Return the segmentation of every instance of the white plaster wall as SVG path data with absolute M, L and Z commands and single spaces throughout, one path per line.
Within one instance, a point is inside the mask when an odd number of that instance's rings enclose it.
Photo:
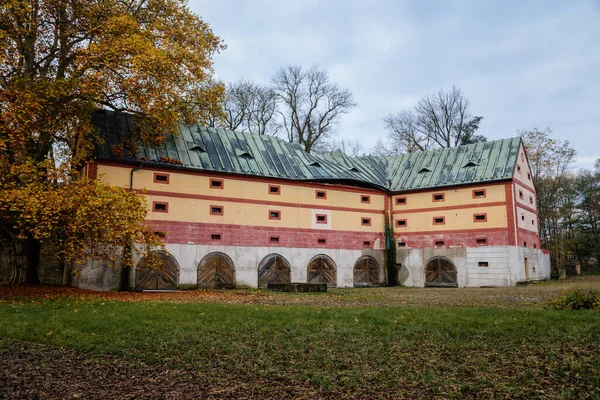
M 364 255 L 372 255 L 378 262 L 382 270 L 382 279 L 384 275 L 385 266 L 380 251 L 370 249 L 358 250 L 312 248 L 262 247 L 226 246 L 212 245 L 179 244 L 167 244 L 166 248 L 179 264 L 179 284 L 186 286 L 197 285 L 197 269 L 200 262 L 207 254 L 214 252 L 221 252 L 232 258 L 235 268 L 236 287 L 243 287 L 258 288 L 258 267 L 263 258 L 271 254 L 278 254 L 282 256 L 291 264 L 291 282 L 307 282 L 307 265 L 313 257 L 322 253 L 333 259 L 337 267 L 337 287 L 353 287 L 354 266 L 358 258 Z M 135 282 L 134 270 L 129 282 Z M 136 264 L 140 258 L 137 254 L 134 258 Z
M 455 265 L 457 269 L 457 281 L 459 287 L 500 286 L 498 287 L 514 286 L 519 282 L 525 281 L 525 267 L 524 258 L 528 257 L 529 271 L 529 280 L 550 279 L 550 265 L 549 256 L 543 254 L 541 250 L 511 246 L 476 246 L 478 247 L 454 248 L 397 249 L 397 263 L 402 265 L 399 275 L 399 281 L 403 286 L 420 287 L 425 287 L 425 280 L 424 267 L 432 257 L 441 256 L 449 258 Z M 489 263 L 489 267 L 478 267 L 480 261 Z
M 519 281 L 526 281 L 525 266 L 525 258 L 528 259 L 528 281 L 550 279 L 551 275 L 550 258 L 549 254 L 544 254 L 541 250 L 537 249 L 518 247 L 518 261 L 519 269 L 521 272 L 519 276 Z
M 479 247 L 467 247 L 467 269 L 468 281 L 466 286 L 474 287 L 489 286 L 512 286 L 517 283 L 511 278 L 511 271 L 510 264 L 515 262 L 514 257 L 511 257 L 510 246 L 483 246 Z M 479 267 L 479 262 L 487 262 L 489 267 Z

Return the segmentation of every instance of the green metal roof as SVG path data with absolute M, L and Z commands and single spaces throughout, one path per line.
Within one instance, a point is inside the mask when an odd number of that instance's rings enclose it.
M 179 124 L 179 134 L 168 137 L 162 147 L 137 146 L 138 154 L 131 154 L 124 145 L 123 152 L 117 155 L 112 150 L 113 146 L 123 144 L 123 140 L 129 137 L 134 125 L 131 115 L 104 110 L 94 113 L 94 122 L 105 142 L 95 148 L 95 159 L 138 163 L 142 160 L 147 165 L 203 171 L 241 174 L 295 180 L 350 184 L 378 188 L 395 192 L 510 179 L 513 175 L 520 144 L 520 138 L 506 139 L 450 148 L 388 157 L 378 156 L 351 157 L 340 151 L 317 155 L 307 153 L 297 144 L 291 144 L 276 137 L 231 131 L 226 129 Z

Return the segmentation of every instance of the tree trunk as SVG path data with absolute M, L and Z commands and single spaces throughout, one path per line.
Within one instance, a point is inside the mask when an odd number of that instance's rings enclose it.
M 40 249 L 40 244 L 37 240 L 30 238 L 24 240 L 24 249 L 26 257 L 27 269 L 27 276 L 26 281 L 27 283 L 38 284 L 40 283 L 39 276 Z

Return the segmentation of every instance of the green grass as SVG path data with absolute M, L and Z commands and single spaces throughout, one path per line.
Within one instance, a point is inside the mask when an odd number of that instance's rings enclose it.
M 487 397 L 582 397 L 600 395 L 600 311 L 554 311 L 539 309 L 412 307 L 370 307 L 311 305 L 227 304 L 183 302 L 127 302 L 96 299 L 68 300 L 19 301 L 0 301 L 0 338 L 43 343 L 98 354 L 112 354 L 123 360 L 138 361 L 194 370 L 210 375 L 216 384 L 226 385 L 234 377 L 253 377 L 306 383 L 313 387 L 350 393 L 357 391 L 376 397 L 392 393 L 402 396 Z M 365 294 L 374 302 L 375 290 Z

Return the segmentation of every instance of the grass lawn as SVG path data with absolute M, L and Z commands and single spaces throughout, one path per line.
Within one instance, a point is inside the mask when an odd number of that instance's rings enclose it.
M 16 383 L 8 361 L 12 357 L 24 372 L 31 366 L 38 380 L 43 380 L 45 364 L 52 372 L 67 364 L 71 370 L 91 368 L 98 375 L 112 369 L 129 375 L 138 370 L 138 376 L 122 381 L 110 373 L 103 382 L 120 381 L 124 398 L 165 397 L 244 398 L 435 398 L 600 398 L 600 311 L 552 311 L 543 309 L 544 301 L 571 286 L 599 288 L 598 276 L 560 284 L 552 282 L 515 288 L 437 290 L 397 288 L 334 290 L 324 294 L 272 294 L 262 291 L 205 292 L 199 291 L 161 295 L 116 293 L 102 294 L 66 289 L 5 288 L 0 291 L 0 367 L 9 396 L 26 398 L 40 392 L 41 383 Z M 142 389 L 127 387 L 137 380 L 150 379 Z M 94 398 L 93 387 L 87 386 L 81 398 Z M 171 388 L 168 396 L 156 388 Z M 23 362 L 29 358 L 34 367 Z

